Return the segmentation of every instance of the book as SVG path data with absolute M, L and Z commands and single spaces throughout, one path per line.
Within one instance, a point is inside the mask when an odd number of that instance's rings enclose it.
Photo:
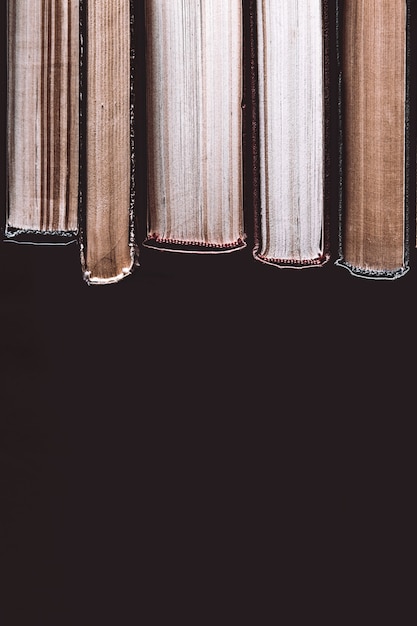
M 133 4 L 128 0 L 102 0 L 98 2 L 82 0 L 80 6 L 82 40 L 81 57 L 81 150 L 80 251 L 84 278 L 88 284 L 106 284 L 118 281 L 131 273 L 136 262 L 136 251 L 133 214 L 135 194 L 134 139 L 133 63 L 134 57 L 134 41 L 132 33 L 134 26 Z
M 4 230 L 6 239 L 40 242 L 75 240 L 78 229 L 79 99 L 78 93 L 79 23 L 79 10 L 78 1 L 9 0 L 7 4 L 7 211 Z
M 400 277 L 408 271 L 408 209 L 407 202 L 408 104 L 408 65 L 407 61 L 409 10 L 406 0 L 351 0 L 343 5 L 341 24 L 342 112 L 343 157 L 342 162 L 342 192 L 340 230 L 340 252 L 337 264 L 346 268 L 353 274 L 369 278 L 392 279 Z
M 146 0 L 145 4 L 148 195 L 148 223 L 144 245 L 173 251 L 192 252 L 228 252 L 245 247 L 243 203 L 243 122 L 242 107 L 243 85 L 243 9 L 241 0 L 168 0 Z
M 329 215 L 327 177 L 329 164 L 329 66 L 328 33 L 329 14 L 327 0 L 307 0 L 303 3 L 292 0 L 251 0 L 252 79 L 253 142 L 257 145 L 254 151 L 254 201 L 255 225 L 253 254 L 256 260 L 280 267 L 300 268 L 322 266 L 329 258 Z

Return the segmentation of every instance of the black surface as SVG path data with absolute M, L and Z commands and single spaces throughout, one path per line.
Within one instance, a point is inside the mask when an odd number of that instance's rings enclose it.
M 157 605 L 150 623 L 161 624 L 159 590 L 181 611 L 190 606 L 187 592 L 179 596 L 175 588 L 191 590 L 197 613 L 213 592 L 216 598 L 224 586 L 248 584 L 245 570 L 260 567 L 271 550 L 270 541 L 277 541 L 280 558 L 290 549 L 283 579 L 290 590 L 324 584 L 337 608 L 345 595 L 338 585 L 359 562 L 367 569 L 355 595 L 379 562 L 381 576 L 390 575 L 381 564 L 373 520 L 382 502 L 401 517 L 406 501 L 399 494 L 398 476 L 407 485 L 413 464 L 406 453 L 408 432 L 402 418 L 413 413 L 415 334 L 415 272 L 391 283 L 356 279 L 342 269 L 281 270 L 257 264 L 244 252 L 209 258 L 143 252 L 141 269 L 117 286 L 87 287 L 78 272 L 76 248 L 35 249 L 8 244 L 1 257 L 2 383 L 1 435 L 2 516 L 3 624 L 94 624 L 135 623 L 144 616 L 143 602 Z M 362 553 L 360 542 L 371 552 Z

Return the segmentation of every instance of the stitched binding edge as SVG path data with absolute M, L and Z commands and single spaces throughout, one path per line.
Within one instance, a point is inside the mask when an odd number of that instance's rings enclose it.
M 145 239 L 143 246 L 150 248 L 171 252 L 205 254 L 228 253 L 246 247 L 245 239 L 241 238 L 234 242 L 222 244 L 218 244 L 205 242 L 191 241 L 172 239 L 161 237 L 156 234 L 152 234 Z
M 335 263 L 335 265 L 342 267 L 350 272 L 354 276 L 361 278 L 373 279 L 388 280 L 394 280 L 401 277 L 406 274 L 409 270 L 409 266 L 405 265 L 398 269 L 389 271 L 385 270 L 372 270 L 374 269 L 356 267 L 352 265 L 343 259 L 338 259 Z
M 299 260 L 295 259 L 288 260 L 286 259 L 272 258 L 262 255 L 259 253 L 254 253 L 254 257 L 256 260 L 266 264 L 285 269 L 295 269 L 318 268 L 322 267 L 326 263 L 330 260 L 330 255 L 327 251 L 327 253 L 319 256 L 319 257 L 312 259 Z

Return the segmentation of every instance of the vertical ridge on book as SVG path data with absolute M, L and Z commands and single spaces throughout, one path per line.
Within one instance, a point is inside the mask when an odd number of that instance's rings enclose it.
M 341 247 L 338 263 L 360 276 L 378 278 L 395 278 L 404 274 L 408 269 L 407 216 L 406 194 L 407 104 L 407 21 L 408 12 L 406 0 L 351 0 L 343 6 L 342 57 L 343 91 L 343 196 L 341 220 Z
M 83 29 L 85 36 L 83 58 L 82 93 L 84 101 L 83 144 L 84 165 L 83 170 L 81 254 L 85 280 L 92 284 L 102 284 L 116 282 L 132 271 L 134 259 L 133 224 L 133 146 L 131 89 L 132 85 L 131 64 L 131 0 L 101 0 L 97 2 L 84 0 L 82 17 Z
M 259 175 L 258 196 L 254 201 L 256 214 L 254 258 L 278 266 L 302 267 L 322 265 L 329 258 L 325 180 L 327 152 L 327 108 L 328 54 L 325 36 L 328 22 L 328 0 L 307 0 L 303 2 L 292 0 L 252 0 L 252 8 L 256 41 L 255 53 L 256 61 L 257 115 L 259 150 L 255 175 Z
M 78 228 L 78 163 L 79 103 L 78 82 L 79 54 L 79 9 L 78 0 L 9 0 L 7 32 L 8 41 L 7 122 L 7 180 L 8 196 L 5 235 L 9 238 L 37 241 L 50 241 L 44 235 L 74 236 Z
M 243 202 L 242 195 L 242 138 L 243 24 L 241 0 L 169 0 L 145 0 L 147 45 L 148 193 L 148 231 L 145 245 L 183 251 L 219 252 L 232 250 L 244 246 Z

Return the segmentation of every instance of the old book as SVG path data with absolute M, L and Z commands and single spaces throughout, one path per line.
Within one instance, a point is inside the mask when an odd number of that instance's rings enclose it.
M 7 212 L 5 230 L 6 238 L 34 241 L 51 241 L 57 234 L 59 241 L 73 239 L 78 229 L 79 95 L 78 91 L 79 23 L 79 0 L 9 0 L 7 6 L 7 35 L 8 39 L 7 76 Z
M 341 48 L 343 119 L 343 195 L 340 228 L 340 257 L 337 263 L 349 269 L 353 274 L 373 278 L 396 278 L 408 271 L 408 221 L 406 165 L 408 146 L 408 66 L 407 61 L 409 9 L 406 0 L 350 0 L 344 3 L 341 22 Z
M 243 247 L 245 238 L 243 217 L 242 168 L 243 21 L 241 0 L 145 0 L 147 95 L 148 223 L 145 245 L 171 250 L 205 252 L 226 252 Z
M 323 265 L 329 258 L 328 199 L 326 180 L 329 156 L 328 143 L 328 83 L 329 79 L 328 44 L 328 0 L 306 0 L 302 3 L 291 0 L 251 0 L 252 79 L 253 139 L 257 147 L 254 153 L 255 259 L 277 266 L 299 268 Z
M 134 193 L 134 155 L 133 124 L 134 112 L 132 92 L 132 71 L 134 51 L 132 32 L 133 26 L 133 4 L 128 0 L 81 0 L 81 24 L 83 39 L 81 62 L 82 123 L 81 127 L 82 149 L 82 170 L 80 240 L 82 265 L 85 279 L 89 284 L 104 284 L 118 281 L 131 273 L 134 266 L 135 254 L 133 215 Z

